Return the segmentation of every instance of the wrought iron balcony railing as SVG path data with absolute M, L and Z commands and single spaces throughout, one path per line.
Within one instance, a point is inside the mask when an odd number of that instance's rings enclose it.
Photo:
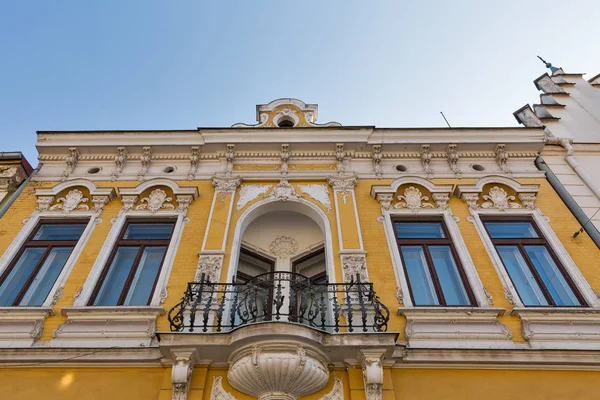
M 370 332 L 386 332 L 390 313 L 386 306 L 380 302 L 374 291 L 372 283 L 361 282 L 358 274 L 353 282 L 320 284 L 315 283 L 303 275 L 285 272 L 272 272 L 257 276 L 244 283 L 211 283 L 203 273 L 200 282 L 189 282 L 181 302 L 171 309 L 168 315 L 171 331 L 180 332 L 221 332 L 252 323 L 272 321 L 283 321 L 297 323 L 328 332 L 351 332 L 355 331 Z

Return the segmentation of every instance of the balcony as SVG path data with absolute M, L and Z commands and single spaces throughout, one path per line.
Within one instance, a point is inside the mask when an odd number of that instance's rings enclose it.
M 331 333 L 349 333 L 353 332 L 374 333 L 386 331 L 390 313 L 387 307 L 381 303 L 375 293 L 372 283 L 361 282 L 358 275 L 350 283 L 335 283 L 319 284 L 302 275 L 288 272 L 271 272 L 256 276 L 244 283 L 212 283 L 202 274 L 200 282 L 190 282 L 181 301 L 169 311 L 168 318 L 172 332 L 206 333 L 211 332 L 227 332 L 239 327 L 251 324 L 270 322 L 285 322 L 303 325 L 321 331 Z

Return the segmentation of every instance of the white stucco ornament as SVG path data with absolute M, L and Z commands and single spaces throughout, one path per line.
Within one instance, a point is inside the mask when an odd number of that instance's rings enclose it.
M 282 202 L 284 202 L 290 199 L 299 199 L 302 197 L 297 194 L 293 186 L 283 177 L 280 182 L 275 186 L 271 192 L 266 198 L 272 198 Z
M 58 204 L 50 207 L 50 211 L 61 210 L 65 213 L 69 213 L 76 210 L 79 211 L 85 211 L 89 210 L 89 206 L 85 204 L 90 200 L 85 197 L 81 191 L 77 189 L 72 189 L 74 190 L 69 191 L 65 197 L 61 197 L 56 200 Z
M 325 360 L 315 351 L 291 344 L 282 343 L 280 344 L 256 345 L 251 348 L 247 348 L 233 355 L 228 374 L 228 381 L 236 389 L 244 393 L 262 400 L 295 400 L 300 397 L 309 395 L 321 389 L 327 384 L 329 375 Z
M 140 202 L 146 204 L 141 204 L 136 207 L 136 210 L 147 210 L 151 212 L 151 213 L 155 213 L 162 209 L 171 210 L 175 209 L 174 205 L 169 203 L 172 201 L 172 197 L 168 197 L 165 191 L 161 189 L 155 189 L 146 197 L 142 198 Z
M 489 200 L 481 204 L 481 207 L 488 209 L 493 208 L 501 210 L 519 208 L 523 207 L 519 204 L 512 201 L 516 198 L 513 196 L 509 196 L 505 190 L 497 186 L 492 187 L 488 194 L 483 196 L 483 200 Z
M 241 210 L 244 206 L 261 195 L 263 195 L 271 189 L 273 185 L 267 185 L 251 184 L 249 185 L 243 185 L 240 190 L 239 197 L 236 207 L 237 210 Z
M 298 243 L 294 238 L 286 236 L 277 236 L 271 243 L 269 249 L 271 254 L 275 255 L 279 258 L 287 258 L 294 254 L 298 251 Z
M 402 201 L 394 205 L 394 208 L 405 208 L 409 209 L 414 212 L 418 211 L 422 208 L 434 208 L 433 204 L 427 202 L 430 198 L 426 196 L 423 196 L 420 190 L 412 186 L 405 190 L 404 194 L 398 196 L 398 200 Z
M 332 212 L 331 211 L 331 204 L 329 194 L 329 190 L 327 186 L 322 184 L 308 184 L 304 185 L 298 185 L 299 190 L 315 200 L 320 202 L 326 208 L 328 213 Z

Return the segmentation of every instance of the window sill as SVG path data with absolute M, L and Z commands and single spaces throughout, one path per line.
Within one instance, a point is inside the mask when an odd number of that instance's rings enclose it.
M 591 349 L 600 350 L 600 308 L 568 307 L 520 307 L 512 310 L 511 315 L 521 318 L 523 336 L 533 348 L 550 349 Z
M 53 334 L 54 340 L 62 342 L 66 345 L 77 345 L 86 347 L 99 340 L 109 345 L 113 342 L 118 346 L 148 346 L 155 334 L 157 317 L 165 312 L 162 307 L 142 306 L 117 306 L 113 307 L 97 306 L 86 306 L 82 307 L 64 307 L 61 311 L 62 315 L 66 316 L 67 320 L 57 328 Z
M 30 346 L 40 337 L 45 319 L 49 316 L 54 314 L 52 307 L 17 307 L 0 307 L 0 347 L 26 347 Z
M 407 321 L 405 333 L 410 347 L 417 348 L 488 348 L 493 347 L 510 348 L 514 347 L 510 330 L 498 321 L 497 317 L 504 314 L 505 308 L 452 307 L 399 307 L 398 315 L 404 316 Z

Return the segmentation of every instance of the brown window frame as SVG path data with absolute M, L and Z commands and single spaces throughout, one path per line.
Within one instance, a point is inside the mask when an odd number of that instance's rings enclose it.
M 118 300 L 116 306 L 122 306 L 131 287 L 132 282 L 139 265 L 144 248 L 149 247 L 165 246 L 166 249 L 162 259 L 146 305 L 149 305 L 153 296 L 159 278 L 162 270 L 165 258 L 172 240 L 176 225 L 176 218 L 128 218 L 125 222 L 113 247 L 110 255 L 104 266 L 102 271 L 88 302 L 88 306 L 95 306 L 94 303 L 113 262 L 117 252 L 120 247 L 139 247 L 139 249 Z M 122 239 L 128 227 L 132 224 L 154 224 L 169 223 L 174 224 L 168 239 Z
M 240 256 L 242 253 L 266 263 L 270 265 L 270 269 L 268 273 L 275 271 L 275 267 L 276 261 L 259 254 L 253 251 L 242 246 L 240 249 Z M 255 277 L 240 271 L 236 271 L 235 279 L 236 283 L 245 283 Z M 238 281 L 238 277 L 244 281 L 242 282 Z M 239 264 L 239 259 L 238 262 Z
M 325 247 L 320 248 L 315 250 L 293 261 L 292 262 L 292 272 L 298 274 L 298 264 L 310 259 L 320 254 L 325 254 Z M 328 280 L 327 271 L 325 271 L 309 277 L 308 277 L 313 283 L 318 284 L 327 284 Z
M 403 271 L 409 290 L 412 302 L 415 307 L 477 307 L 477 303 L 460 259 L 446 225 L 443 217 L 439 216 L 401 217 L 397 216 L 391 219 L 397 247 L 403 266 Z M 457 266 L 458 271 L 469 300 L 469 304 L 461 305 L 447 305 L 443 292 L 429 249 L 429 245 L 443 245 L 449 247 L 452 255 Z M 403 246 L 422 246 L 427 263 L 427 267 L 432 279 L 435 291 L 438 298 L 439 304 L 425 305 L 416 305 L 411 284 L 406 267 L 406 263 L 401 248 Z M 426 223 L 431 222 L 439 223 L 442 228 L 445 238 L 429 238 L 399 239 L 396 228 L 396 222 Z
M 21 290 L 13 302 L 11 306 L 18 306 L 21 301 L 46 260 L 52 248 L 70 247 L 74 248 L 81 239 L 81 235 L 77 240 L 32 240 L 43 225 L 53 225 L 62 224 L 66 225 L 81 224 L 85 225 L 84 232 L 89 222 L 89 218 L 57 219 L 49 218 L 40 219 L 35 227 L 27 237 L 17 252 L 12 259 L 10 263 L 0 277 L 0 286 L 2 285 L 15 266 L 16 264 L 27 248 L 46 248 L 46 249 L 36 266 L 23 286 Z
M 481 215 L 480 219 L 488 236 L 492 243 L 513 286 L 520 297 L 516 286 L 503 261 L 498 252 L 498 246 L 506 245 L 516 246 L 541 290 L 549 305 L 540 307 L 566 307 L 574 308 L 587 307 L 587 303 L 583 297 L 569 274 L 540 229 L 532 218 L 528 216 L 489 216 Z M 557 306 L 555 302 L 525 249 L 525 245 L 536 245 L 545 247 L 565 279 L 567 283 L 581 304 L 572 306 Z M 502 223 L 519 222 L 527 222 L 531 224 L 539 238 L 493 238 L 488 229 L 486 222 L 498 222 Z M 538 307 L 540 306 L 525 306 L 528 307 Z

